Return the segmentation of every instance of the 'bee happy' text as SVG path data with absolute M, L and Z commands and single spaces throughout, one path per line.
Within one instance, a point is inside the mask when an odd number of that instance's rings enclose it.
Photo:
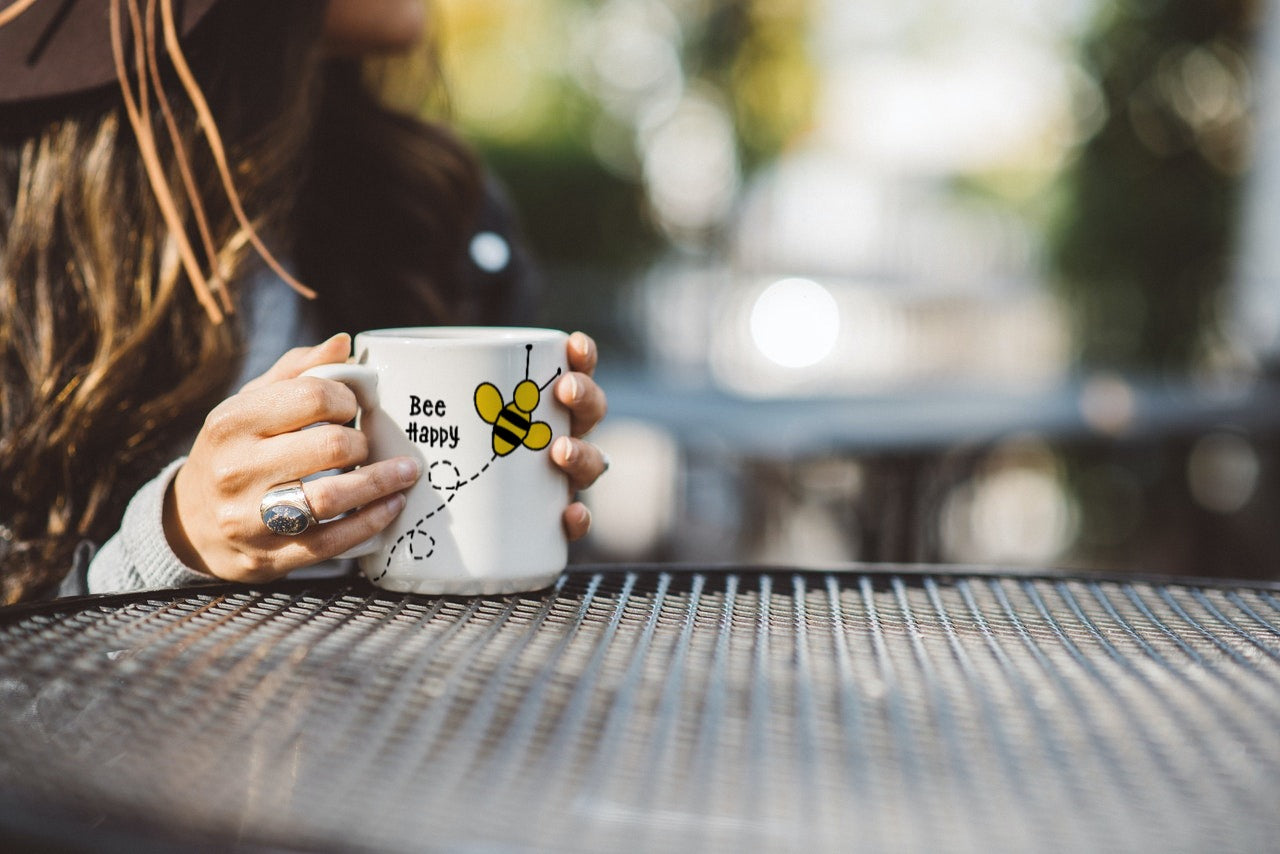
M 460 442 L 460 431 L 457 425 L 439 427 L 428 424 L 421 424 L 412 420 L 407 423 L 405 430 L 410 442 L 435 447 L 455 449 Z M 410 395 L 409 416 L 444 417 L 446 410 L 445 400 L 423 399 L 416 395 Z

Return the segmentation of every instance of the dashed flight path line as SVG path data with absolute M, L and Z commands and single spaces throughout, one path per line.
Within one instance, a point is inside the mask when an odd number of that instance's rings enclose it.
M 428 469 L 427 476 L 432 486 L 449 494 L 446 499 L 419 519 L 411 528 L 400 535 L 390 549 L 382 572 L 369 580 L 376 583 L 388 573 L 395 553 L 406 542 L 411 557 L 415 560 L 424 560 L 434 555 L 436 540 L 424 527 L 427 522 L 446 508 L 457 496 L 462 488 L 474 482 L 490 468 L 499 455 L 495 452 L 493 456 L 476 472 L 465 479 L 455 464 L 448 460 L 439 460 L 432 463 Z M 448 466 L 452 471 L 452 480 L 437 481 L 437 467 Z M 423 537 L 429 542 L 425 545 L 426 553 L 419 554 L 415 546 L 415 538 Z

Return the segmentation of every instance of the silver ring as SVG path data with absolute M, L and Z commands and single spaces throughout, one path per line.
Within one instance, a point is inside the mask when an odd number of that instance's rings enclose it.
M 273 533 L 286 536 L 296 536 L 304 532 L 318 521 L 303 490 L 301 481 L 294 481 L 274 487 L 263 496 L 260 505 L 261 518 L 267 529 Z

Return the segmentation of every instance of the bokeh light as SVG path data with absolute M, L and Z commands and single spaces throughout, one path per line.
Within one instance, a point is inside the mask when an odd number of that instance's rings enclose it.
M 1085 380 L 1079 395 L 1079 407 L 1083 419 L 1090 428 L 1100 433 L 1110 435 L 1121 435 L 1131 428 L 1136 415 L 1137 405 L 1134 391 L 1130 383 L 1117 373 L 1108 371 L 1098 371 Z
M 1025 442 L 1018 440 L 994 454 L 974 478 L 954 488 L 944 503 L 941 515 L 943 549 L 947 559 L 963 562 L 979 562 L 1041 564 L 1051 563 L 1062 554 L 1075 539 L 1079 518 L 1078 510 L 1063 481 L 1056 458 L 1048 447 L 1037 441 Z
M 750 315 L 750 327 L 752 339 L 758 349 L 775 364 L 790 368 L 803 368 L 819 363 L 833 351 L 840 329 L 839 307 L 829 291 L 817 283 L 806 279 L 790 278 L 778 281 L 768 286 L 756 300 Z
M 1228 514 L 1237 512 L 1246 506 L 1255 493 L 1261 467 L 1258 455 L 1252 445 L 1242 436 L 1229 432 L 1217 431 L 1198 439 L 1188 456 L 1187 469 L 1188 486 L 1194 498 L 1202 507 L 1219 514 Z
M 725 107 L 707 93 L 691 92 L 686 95 L 672 114 L 651 127 L 640 129 L 644 179 L 650 203 L 659 223 L 674 237 L 711 228 L 728 214 L 736 197 L 739 181 L 733 125 Z
M 489 273 L 498 273 L 507 267 L 511 258 L 511 247 L 505 238 L 491 231 L 481 231 L 474 236 L 469 245 L 469 253 L 474 263 L 482 270 Z

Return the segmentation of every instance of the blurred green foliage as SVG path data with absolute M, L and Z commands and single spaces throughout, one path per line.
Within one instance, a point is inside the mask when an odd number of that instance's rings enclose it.
M 441 0 L 446 69 L 459 127 L 471 139 L 513 196 L 535 254 L 549 267 L 606 267 L 618 272 L 642 268 L 665 247 L 665 239 L 647 207 L 643 173 L 643 131 L 634 118 L 612 114 L 593 86 L 582 42 L 590 37 L 592 22 L 613 11 L 610 0 Z M 669 39 L 679 61 L 682 87 L 714 91 L 731 116 L 741 165 L 746 173 L 771 160 L 808 123 L 816 84 L 807 45 L 810 0 L 644 0 L 632 9 L 671 20 Z M 599 143 L 602 133 L 612 140 L 614 156 L 602 156 Z
M 1249 52 L 1260 12 L 1256 0 L 1114 0 L 1105 4 L 1083 47 L 1083 60 L 1101 95 L 1106 118 L 1062 175 L 1057 220 L 1051 236 L 1051 254 L 1061 292 L 1072 315 L 1079 359 L 1085 366 L 1168 373 L 1184 372 L 1198 363 L 1215 322 L 1218 297 L 1229 276 L 1237 221 L 1238 199 L 1248 143 Z
M 693 75 L 711 83 L 726 94 L 735 122 L 741 158 L 747 173 L 775 158 L 789 142 L 805 130 L 810 122 L 817 88 L 817 70 L 807 48 L 811 12 L 809 0 L 716 0 L 689 36 L 684 63 Z

